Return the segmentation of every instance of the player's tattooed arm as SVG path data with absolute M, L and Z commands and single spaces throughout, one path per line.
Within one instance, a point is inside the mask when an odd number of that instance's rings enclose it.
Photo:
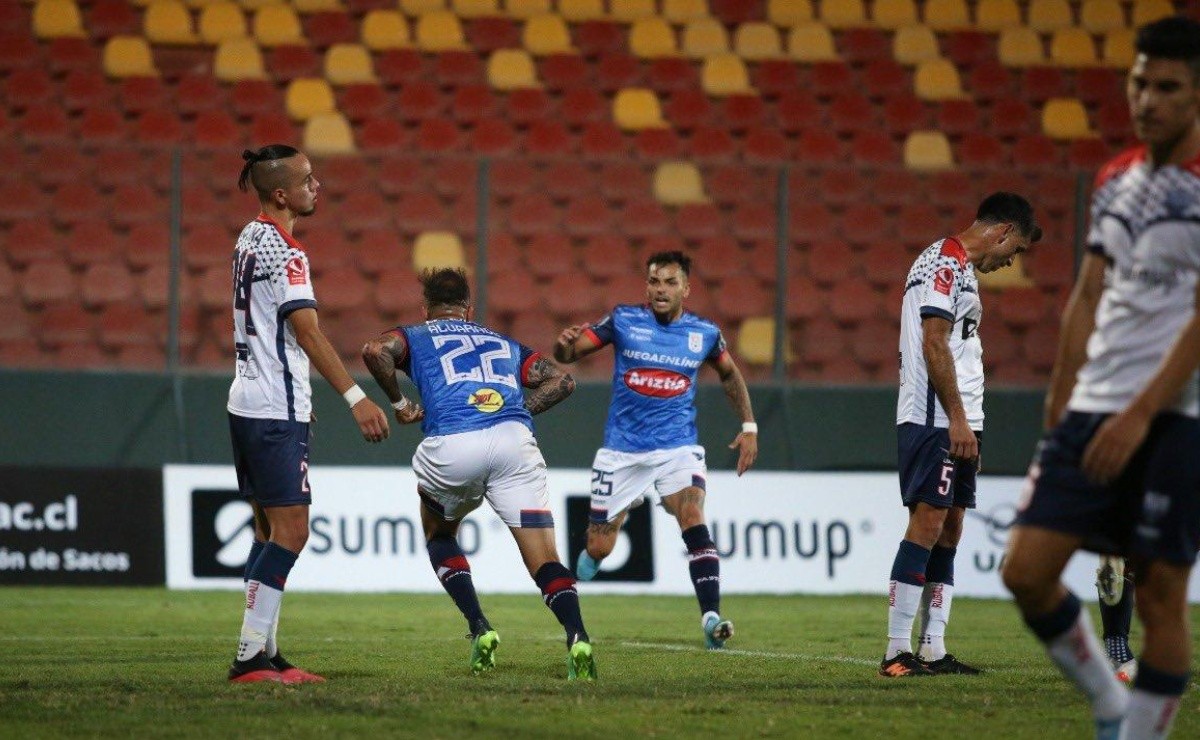
M 526 398 L 526 406 L 532 415 L 537 415 L 549 409 L 569 396 L 575 390 L 575 381 L 571 375 L 563 372 L 546 358 L 540 357 L 535 360 L 528 373 L 524 383 L 526 387 L 531 389 Z
M 365 364 L 378 384 L 393 404 L 400 404 L 400 408 L 395 409 L 395 416 L 398 422 L 405 424 L 417 422 L 424 418 L 424 410 L 421 405 L 407 398 L 400 389 L 396 374 L 396 370 L 406 358 L 408 353 L 407 343 L 401 334 L 394 332 L 387 332 L 366 343 L 362 350 L 362 357 Z
M 600 523 L 598 522 L 590 522 L 588 526 L 588 530 L 591 535 L 604 537 L 614 535 L 618 532 L 622 523 L 622 519 L 617 519 L 613 521 Z
M 718 374 L 724 391 L 731 407 L 745 425 L 754 423 L 754 416 L 748 389 L 740 370 L 727 352 L 723 354 L 712 363 Z M 738 450 L 737 472 L 739 476 L 748 470 L 756 461 L 758 448 L 758 435 L 752 426 L 749 430 L 743 425 L 743 429 L 727 447 Z

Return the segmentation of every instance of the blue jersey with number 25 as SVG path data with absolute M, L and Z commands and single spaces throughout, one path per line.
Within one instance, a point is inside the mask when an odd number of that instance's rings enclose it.
M 404 370 L 416 386 L 426 411 L 421 430 L 428 436 L 447 435 L 486 428 L 507 421 L 520 421 L 532 430 L 532 418 L 526 407 L 522 388 L 530 367 L 540 354 L 516 341 L 476 323 L 458 320 L 434 320 L 418 325 L 400 327 L 408 343 L 409 355 Z

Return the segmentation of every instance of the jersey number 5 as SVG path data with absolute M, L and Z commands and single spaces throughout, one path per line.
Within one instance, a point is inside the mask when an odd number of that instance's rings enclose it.
M 496 383 L 519 389 L 515 375 L 498 372 L 493 363 L 500 360 L 513 360 L 511 347 L 508 343 L 495 337 L 480 335 L 438 335 L 431 338 L 436 349 L 440 350 L 450 345 L 455 345 L 439 357 L 447 385 L 451 385 L 466 381 L 488 383 Z M 478 364 L 463 372 L 455 367 L 454 361 L 464 356 L 493 345 L 497 348 L 479 352 L 474 356 Z

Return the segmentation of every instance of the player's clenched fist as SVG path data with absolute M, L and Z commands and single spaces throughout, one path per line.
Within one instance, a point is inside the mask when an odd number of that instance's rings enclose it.
M 566 328 L 561 332 L 556 341 L 555 352 L 555 358 L 561 362 L 569 362 L 575 360 L 575 343 L 582 335 L 587 326 L 585 323 L 584 325 L 574 325 Z
M 389 437 L 389 424 L 385 414 L 375 403 L 368 399 L 362 399 L 352 409 L 352 413 L 363 435 L 364 439 L 370 442 L 379 442 Z

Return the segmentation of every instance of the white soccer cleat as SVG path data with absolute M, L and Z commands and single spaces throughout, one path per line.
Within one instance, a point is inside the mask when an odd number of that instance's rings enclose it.
M 1132 684 L 1136 677 L 1137 673 L 1137 661 L 1134 659 L 1125 662 L 1117 666 L 1115 675 L 1118 680 L 1126 684 Z

